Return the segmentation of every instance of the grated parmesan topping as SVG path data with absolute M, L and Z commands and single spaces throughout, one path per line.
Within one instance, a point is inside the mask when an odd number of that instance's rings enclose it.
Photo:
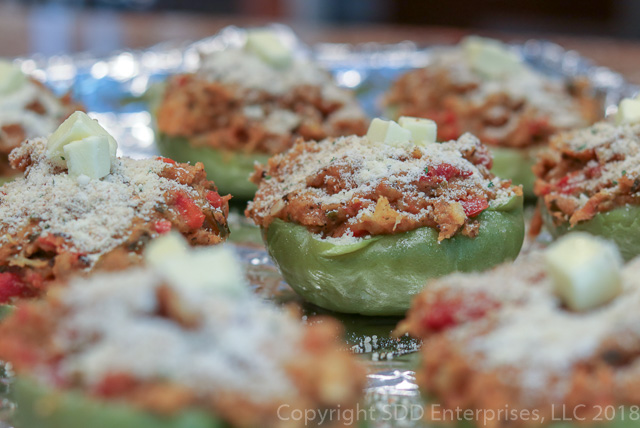
M 462 47 L 441 49 L 434 53 L 434 67 L 446 68 L 454 83 L 458 83 L 462 85 L 475 84 L 477 88 L 467 93 L 470 102 L 480 107 L 492 96 L 505 93 L 517 100 L 521 99 L 526 101 L 529 105 L 547 114 L 550 122 L 553 126 L 562 129 L 576 128 L 589 125 L 582 115 L 580 105 L 566 91 L 564 81 L 557 79 L 553 79 L 537 71 L 524 62 L 521 72 L 508 74 L 499 79 L 487 79 L 472 70 Z M 513 130 L 508 127 L 518 125 L 512 120 L 503 127 L 494 131 L 504 135 Z M 499 138 L 500 134 L 494 137 Z
M 574 157 L 580 157 L 580 153 L 593 152 L 595 158 L 588 161 L 578 173 L 570 175 L 566 186 L 577 186 L 583 192 L 575 197 L 579 206 L 584 206 L 591 196 L 600 191 L 614 193 L 619 186 L 619 181 L 623 176 L 633 180 L 640 177 L 640 124 L 616 126 L 607 122 L 600 122 L 590 127 L 564 133 L 557 136 L 552 143 L 552 149 L 564 152 L 568 151 L 574 153 Z M 598 174 L 586 174 L 594 168 L 598 168 Z M 636 196 L 640 191 L 635 191 Z
M 563 308 L 560 299 L 554 295 L 551 281 L 546 275 L 541 252 L 535 252 L 513 264 L 507 264 L 482 274 L 458 274 L 449 276 L 431 284 L 432 290 L 443 289 L 456 296 L 464 296 L 467 292 L 480 290 L 490 298 L 501 303 L 501 307 L 487 317 L 454 328 L 445 333 L 469 356 L 475 370 L 486 371 L 497 371 L 504 382 L 518 386 L 525 400 L 560 399 L 568 392 L 568 378 L 576 364 L 598 356 L 605 340 L 640 340 L 640 319 L 636 308 L 640 305 L 640 260 L 627 265 L 623 270 L 624 292 L 612 302 L 602 307 L 583 313 L 572 312 Z M 474 301 L 467 301 L 467 305 L 473 305 Z
M 19 89 L 8 94 L 0 97 L 0 128 L 7 125 L 21 125 L 26 134 L 27 138 L 32 138 L 45 136 L 53 132 L 68 113 L 58 98 L 57 98 L 47 89 L 28 79 Z M 44 114 L 40 114 L 26 108 L 37 101 L 45 110 Z
M 168 282 L 157 271 L 138 269 L 114 274 L 100 274 L 88 279 L 77 279 L 64 289 L 61 299 L 67 313 L 58 325 L 55 338 L 56 347 L 65 355 L 60 364 L 61 375 L 68 378 L 80 379 L 83 385 L 94 386 L 111 373 L 127 373 L 142 381 L 167 380 L 187 387 L 198 394 L 218 396 L 233 392 L 253 402 L 270 402 L 295 398 L 296 391 L 286 372 L 286 366 L 297 354 L 303 327 L 283 312 L 261 301 L 250 293 L 229 294 L 216 287 L 216 275 L 211 275 L 210 287 L 198 288 L 188 283 L 168 283 L 188 313 L 197 315 L 199 321 L 196 327 L 186 328 L 171 319 L 159 316 L 157 289 Z M 244 286 L 242 278 L 238 278 L 238 287 Z
M 250 103 L 243 109 L 247 117 L 258 122 L 263 122 L 268 131 L 277 135 L 289 135 L 301 122 L 302 116 L 293 111 L 277 109 L 267 116 L 260 105 L 252 105 L 250 100 L 254 98 L 254 91 L 264 92 L 277 96 L 285 96 L 298 87 L 303 86 L 312 86 L 321 88 L 321 96 L 325 101 L 341 105 L 328 118 L 329 122 L 352 119 L 361 119 L 366 116 L 356 101 L 351 91 L 338 87 L 328 72 L 309 60 L 296 58 L 290 66 L 285 68 L 274 68 L 256 55 L 243 49 L 230 48 L 223 51 L 211 53 L 203 57 L 201 67 L 197 74 L 211 81 L 237 86 L 238 98 Z
M 11 158 L 31 156 L 33 163 L 26 171 L 24 176 L 3 185 L 0 189 L 0 243 L 10 243 L 20 231 L 33 223 L 35 233 L 60 235 L 66 238 L 66 250 L 85 254 L 91 263 L 95 263 L 100 256 L 108 252 L 127 240 L 133 221 L 138 218 L 147 222 L 156 205 L 164 202 L 168 191 L 178 190 L 197 196 L 194 189 L 159 176 L 166 164 L 157 159 L 135 160 L 128 158 L 119 158 L 113 164 L 111 174 L 101 180 L 92 180 L 87 183 L 80 183 L 65 172 L 60 173 L 45 157 L 46 139 L 39 138 L 28 141 L 12 152 Z
M 480 144 L 479 140 L 470 134 L 466 134 L 456 140 L 445 143 L 436 143 L 421 147 L 410 142 L 400 143 L 396 146 L 371 142 L 365 137 L 350 136 L 324 140 L 317 143 L 313 151 L 304 151 L 291 162 L 282 162 L 286 158 L 291 158 L 291 152 L 275 156 L 270 163 L 278 166 L 278 177 L 263 179 L 257 197 L 247 206 L 254 220 L 259 223 L 283 207 L 286 202 L 300 194 L 311 195 L 315 204 L 325 207 L 351 203 L 354 199 L 373 192 L 384 181 L 421 199 L 435 198 L 419 190 L 416 184 L 428 169 L 445 163 L 472 174 L 454 187 L 446 186 L 440 189 L 436 198 L 444 201 L 457 202 L 464 198 L 470 189 L 482 189 L 483 193 L 489 195 L 490 205 L 497 206 L 508 202 L 516 193 L 512 187 L 501 187 L 503 181 L 495 177 L 486 179 L 478 167 L 463 157 L 463 151 L 472 150 Z M 329 193 L 326 189 L 307 186 L 307 180 L 316 176 L 330 165 L 338 167 L 340 171 L 339 181 L 341 190 L 336 193 Z M 359 210 L 358 214 L 348 219 L 347 224 L 354 224 L 373 214 L 377 205 L 373 204 Z M 401 216 L 416 220 L 432 214 L 427 208 L 415 214 L 401 211 Z M 347 233 L 344 237 L 326 239 L 351 241 L 357 239 Z M 417 149 L 423 156 L 417 159 L 411 155 Z

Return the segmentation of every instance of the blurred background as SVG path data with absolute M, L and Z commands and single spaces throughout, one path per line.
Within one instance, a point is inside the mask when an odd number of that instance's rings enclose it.
M 0 56 L 30 55 L 36 53 L 47 55 L 87 51 L 95 55 L 105 55 L 118 49 L 141 48 L 169 40 L 195 40 L 212 34 L 228 24 L 253 25 L 277 21 L 291 25 L 306 42 L 361 42 L 365 41 L 396 42 L 408 39 L 424 44 L 456 42 L 464 33 L 472 32 L 513 40 L 531 37 L 551 39 L 578 50 L 611 67 L 632 74 L 640 70 L 640 0 L 352 0 L 38 0 L 0 0 Z

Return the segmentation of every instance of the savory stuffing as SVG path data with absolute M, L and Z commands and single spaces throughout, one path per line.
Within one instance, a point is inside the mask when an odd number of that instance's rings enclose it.
M 207 180 L 202 164 L 178 164 L 171 160 L 162 158 L 139 160 L 117 158 L 110 174 L 102 180 L 87 180 L 83 182 L 54 167 L 45 156 L 46 139 L 34 139 L 26 142 L 11 153 L 11 163 L 14 168 L 25 172 L 25 176 L 0 187 L 0 302 L 5 302 L 14 297 L 27 297 L 40 294 L 46 284 L 72 274 L 98 269 L 119 269 L 141 262 L 141 251 L 149 240 L 173 229 L 183 234 L 192 245 L 210 245 L 222 242 L 228 233 L 226 220 L 229 196 L 220 197 L 213 182 Z
M 17 90 L 0 97 L 0 176 L 9 176 L 16 173 L 10 167 L 8 157 L 10 152 L 26 139 L 46 136 L 53 132 L 72 112 L 83 109 L 79 105 L 73 102 L 69 94 L 61 98 L 56 98 L 49 89 L 36 80 L 30 79 Z
M 23 302 L 0 327 L 0 359 L 10 362 L 17 375 L 62 392 L 66 390 L 82 391 L 84 395 L 100 401 L 118 401 L 160 416 L 171 416 L 186 410 L 201 409 L 233 426 L 250 427 L 301 426 L 291 424 L 294 409 L 339 408 L 347 409 L 357 404 L 366 380 L 364 368 L 337 342 L 341 332 L 337 322 L 330 319 L 317 320 L 305 326 L 283 311 L 269 305 L 241 288 L 237 293 L 223 292 L 217 285 L 215 269 L 208 287 L 198 287 L 186 282 L 169 282 L 156 271 L 138 268 L 124 272 L 96 275 L 89 279 L 76 279 L 64 288 L 53 288 L 44 301 Z
M 478 139 L 466 133 L 456 141 L 429 144 L 423 147 L 408 142 L 395 145 L 370 142 L 366 137 L 345 137 L 317 142 L 301 142 L 285 153 L 271 158 L 266 166 L 258 167 L 252 179 L 260 186 L 254 200 L 250 202 L 245 214 L 265 229 L 276 218 L 302 225 L 325 238 L 358 238 L 373 235 L 400 233 L 425 226 L 437 228 L 440 240 L 449 238 L 460 232 L 467 236 L 476 236 L 479 225 L 477 216 L 489 207 L 505 204 L 513 197 L 522 194 L 522 189 L 494 176 L 489 172 L 492 161 L 491 155 Z
M 640 125 L 626 125 L 616 126 L 604 121 L 584 129 L 559 134 L 552 139 L 548 150 L 541 153 L 538 162 L 533 168 L 537 178 L 534 189 L 557 224 L 568 223 L 572 226 L 592 218 L 598 213 L 608 211 L 627 204 L 640 205 Z
M 328 73 L 309 61 L 298 59 L 285 69 L 275 68 L 264 62 L 254 54 L 241 49 L 227 49 L 204 57 L 200 70 L 193 74 L 178 75 L 170 79 L 157 113 L 158 130 L 170 136 L 187 137 L 194 145 L 251 153 L 276 154 L 288 149 L 298 137 L 317 140 L 332 136 L 357 134 L 362 136 L 366 131 L 367 122 L 352 93 L 337 86 Z
M 623 271 L 624 291 L 619 297 L 602 307 L 586 312 L 570 312 L 554 293 L 552 282 L 546 273 L 540 252 L 482 274 L 456 274 L 431 282 L 422 294 L 417 297 L 405 321 L 398 326 L 397 334 L 407 333 L 424 339 L 421 368 L 417 374 L 417 380 L 423 390 L 444 408 L 454 409 L 458 406 L 483 412 L 511 409 L 521 415 L 523 410 L 544 418 L 548 425 L 554 416 L 567 415 L 577 420 L 584 417 L 585 425 L 598 416 L 598 408 L 610 406 L 619 413 L 622 405 L 640 405 L 638 390 L 640 378 L 640 318 L 636 309 L 640 303 L 640 259 L 628 264 Z M 492 421 L 487 427 L 509 427 L 531 426 L 531 419 L 511 418 L 503 417 Z M 534 426 L 547 426 L 539 420 Z
M 461 47 L 455 47 L 434 52 L 433 62 L 425 68 L 408 72 L 395 82 L 385 97 L 385 104 L 395 116 L 413 116 L 429 118 L 437 122 L 440 140 L 447 140 L 456 138 L 465 132 L 470 132 L 489 145 L 519 148 L 531 147 L 547 142 L 548 138 L 559 130 L 570 129 L 589 125 L 601 117 L 600 106 L 586 82 L 580 79 L 567 83 L 552 79 L 530 68 L 523 67 L 521 71 L 495 79 L 484 78 L 472 69 Z

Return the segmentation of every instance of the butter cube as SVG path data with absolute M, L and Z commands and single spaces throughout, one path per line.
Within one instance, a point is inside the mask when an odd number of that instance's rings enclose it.
M 607 303 L 622 292 L 622 280 L 621 269 L 623 261 L 616 244 L 585 233 L 576 233 L 569 234 L 550 246 L 544 256 L 548 273 L 553 283 L 554 290 L 569 309 L 576 311 L 585 311 Z
M 66 161 L 69 175 L 76 177 L 84 175 L 92 179 L 99 179 L 105 177 L 110 173 L 111 165 L 111 159 L 109 142 L 107 136 L 92 136 L 68 144 L 63 147 L 64 153 L 64 157 Z
M 84 112 L 76 111 L 57 128 L 51 135 L 48 140 L 46 151 L 46 155 L 53 164 L 62 168 L 67 166 L 64 153 L 64 146 L 70 143 L 94 136 L 103 136 L 107 138 L 109 149 L 110 159 L 115 158 L 117 150 L 117 144 L 114 138 L 96 121 L 92 119 Z
M 18 67 L 11 62 L 6 60 L 0 60 L 0 95 L 7 95 L 18 90 L 27 82 L 27 78 Z
M 386 121 L 375 117 L 371 122 L 366 135 L 371 142 L 375 142 L 393 145 L 397 143 L 409 142 L 412 138 L 411 131 L 402 127 L 393 121 Z
M 284 68 L 290 65 L 293 59 L 293 55 L 290 49 L 282 43 L 277 34 L 269 30 L 252 30 L 248 32 L 245 46 L 246 50 L 253 53 L 261 58 L 265 62 L 277 68 Z
M 496 78 L 519 71 L 522 67 L 522 61 L 518 55 L 511 51 L 506 45 L 501 42 L 496 40 L 472 36 L 465 39 L 462 43 L 462 48 L 471 68 L 475 71 L 487 78 Z
M 616 124 L 618 125 L 640 123 L 640 99 L 634 99 L 626 98 L 620 102 L 616 116 Z
M 436 142 L 437 130 L 437 125 L 433 120 L 404 116 L 403 116 L 398 119 L 398 123 L 401 127 L 410 131 L 414 143 L 419 144 L 423 143 L 424 144 Z
M 217 246 L 194 249 L 171 258 L 167 258 L 161 263 L 155 265 L 155 269 L 161 273 L 171 284 L 182 285 L 202 290 L 209 290 L 217 293 L 221 292 L 231 296 L 246 295 L 249 290 L 242 268 L 233 251 L 226 246 Z
M 174 231 L 172 231 L 149 242 L 144 251 L 144 258 L 146 263 L 151 266 L 160 266 L 168 260 L 178 257 L 187 256 L 189 245 L 183 235 Z

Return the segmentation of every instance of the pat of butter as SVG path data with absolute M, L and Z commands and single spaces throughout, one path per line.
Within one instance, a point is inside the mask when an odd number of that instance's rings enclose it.
M 625 124 L 629 124 L 640 123 L 640 99 L 636 98 L 636 99 L 625 98 L 620 102 L 616 116 L 616 124 L 620 125 Z
M 84 175 L 92 179 L 99 179 L 105 177 L 110 173 L 111 165 L 111 160 L 109 140 L 105 135 L 87 137 L 81 140 L 71 142 L 63 147 L 65 160 L 66 160 L 68 172 L 70 176 L 77 177 Z
M 0 95 L 7 95 L 18 90 L 27 82 L 27 78 L 18 67 L 11 62 L 6 60 L 0 60 Z
M 174 231 L 168 233 L 150 241 L 144 251 L 144 258 L 146 263 L 151 266 L 160 266 L 168 260 L 177 257 L 187 256 L 189 245 L 183 235 Z
M 496 78 L 519 71 L 522 66 L 522 62 L 519 56 L 513 52 L 505 45 L 501 41 L 473 36 L 465 39 L 462 43 L 462 48 L 469 63 L 472 69 L 487 78 Z
M 213 247 L 196 248 L 183 254 L 179 254 L 171 258 L 165 258 L 163 262 L 156 265 L 155 269 L 173 285 L 188 288 L 193 288 L 233 296 L 246 295 L 249 291 L 243 271 L 233 251 L 226 246 L 217 246 Z
M 603 305 L 618 296 L 622 291 L 622 277 L 621 272 L 622 258 L 616 245 L 603 239 L 584 233 L 575 232 L 569 234 L 550 246 L 545 255 L 547 271 L 551 278 L 556 293 L 569 309 L 576 311 L 585 311 Z
M 434 143 L 436 142 L 437 130 L 437 124 L 432 120 L 405 116 L 401 116 L 398 120 L 398 124 L 403 128 L 408 130 L 411 132 L 412 140 L 417 144 L 424 143 L 422 144 Z
M 49 137 L 46 149 L 46 155 L 53 165 L 63 168 L 67 167 L 67 163 L 65 159 L 64 148 L 67 144 L 84 139 L 88 137 L 99 136 L 103 136 L 107 138 L 109 146 L 110 161 L 115 158 L 117 150 L 117 144 L 114 138 L 96 121 L 92 119 L 84 112 L 76 111 L 68 119 L 63 122 L 53 134 Z
M 247 33 L 247 38 L 245 46 L 246 50 L 253 53 L 261 58 L 265 62 L 277 68 L 284 68 L 290 65 L 293 59 L 293 55 L 290 49 L 282 43 L 277 34 L 269 30 L 252 30 Z
M 375 142 L 393 145 L 397 143 L 402 143 L 411 141 L 412 137 L 411 131 L 402 127 L 393 121 L 386 121 L 375 117 L 371 122 L 366 135 L 371 142 Z

